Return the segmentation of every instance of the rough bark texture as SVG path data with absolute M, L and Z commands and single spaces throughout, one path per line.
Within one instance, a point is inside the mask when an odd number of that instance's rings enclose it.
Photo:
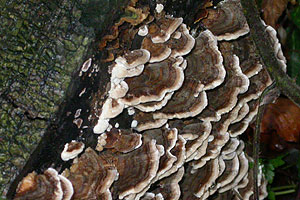
M 78 83 L 78 78 L 73 78 L 86 57 L 91 56 L 95 51 L 94 43 L 96 35 L 101 33 L 113 19 L 120 10 L 119 8 L 125 0 L 108 1 L 102 0 L 77 0 L 69 1 L 63 0 L 51 1 L 37 0 L 39 1 L 5 0 L 0 2 L 1 21 L 0 33 L 1 37 L 0 48 L 0 64 L 1 68 L 0 75 L 0 116 L 1 120 L 0 127 L 0 195 L 4 195 L 10 182 L 24 166 L 30 155 L 37 146 L 42 137 L 47 138 L 44 143 L 39 144 L 38 149 L 44 148 L 50 140 L 59 142 L 58 138 L 65 140 L 79 133 L 72 131 L 72 125 L 68 137 L 58 137 L 65 130 L 62 123 L 66 110 L 71 110 L 76 103 L 73 97 L 82 86 Z M 57 148 L 46 148 L 49 156 L 45 157 L 45 152 L 36 155 L 36 159 L 47 160 L 51 163 L 55 157 L 51 157 Z M 35 163 L 28 163 L 27 166 Z

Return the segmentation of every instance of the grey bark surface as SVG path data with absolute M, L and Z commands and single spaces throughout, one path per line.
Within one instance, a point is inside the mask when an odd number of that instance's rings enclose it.
M 112 22 L 124 0 L 74 0 L 70 1 L 64 0 L 49 1 L 43 0 L 2 0 L 0 4 L 0 33 L 1 37 L 0 48 L 0 117 L 1 121 L 0 126 L 0 197 L 6 195 L 10 183 L 19 173 L 38 144 L 41 138 L 51 134 L 51 130 L 56 129 L 61 121 L 57 120 L 65 109 L 65 105 L 74 95 L 79 86 L 78 78 L 73 78 L 83 62 L 97 51 L 95 44 L 97 39 L 96 35 L 100 36 L 106 26 Z

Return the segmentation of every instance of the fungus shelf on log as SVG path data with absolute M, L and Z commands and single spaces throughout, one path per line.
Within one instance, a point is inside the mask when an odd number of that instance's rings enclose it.
M 272 81 L 256 53 L 256 49 L 249 35 L 249 28 L 242 12 L 239 0 L 223 0 L 214 8 L 207 8 L 208 16 L 199 21 L 205 30 L 190 30 L 181 17 L 173 17 L 163 10 L 163 4 L 159 4 L 155 10 L 151 9 L 146 5 L 139 4 L 132 0 L 126 9 L 135 14 L 138 20 L 123 19 L 114 25 L 119 34 L 119 43 L 123 42 L 121 50 L 112 49 L 109 45 L 118 38 L 114 37 L 102 44 L 102 49 L 115 53 L 108 69 L 110 76 L 106 91 L 93 97 L 96 107 L 90 112 L 95 113 L 92 127 L 97 137 L 97 152 L 88 145 L 79 157 L 74 159 L 70 169 L 64 169 L 63 178 L 51 169 L 46 170 L 44 174 L 30 173 L 20 182 L 15 199 L 27 199 L 34 196 L 42 198 L 52 194 L 57 199 L 157 199 L 189 199 L 206 199 L 215 194 L 221 196 L 234 190 L 233 198 L 251 199 L 253 182 L 253 170 L 248 167 L 252 160 L 245 151 L 245 144 L 239 137 L 246 129 L 257 113 L 258 99 L 263 91 Z M 272 30 L 268 28 L 274 42 L 276 54 L 283 67 L 285 60 Z M 261 199 L 266 197 L 266 182 L 260 170 L 259 175 Z M 93 65 L 93 60 L 88 60 L 83 66 Z M 113 119 L 118 124 L 114 127 L 110 124 Z M 55 179 L 48 176 L 49 172 L 54 173 Z M 127 107 L 130 115 L 123 111 Z M 122 122 L 125 118 L 133 121 Z M 140 45 L 130 45 L 136 42 Z M 127 127 L 121 126 L 127 122 Z

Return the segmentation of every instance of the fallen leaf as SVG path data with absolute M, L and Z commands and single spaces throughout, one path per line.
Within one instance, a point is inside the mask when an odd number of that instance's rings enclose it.
M 262 134 L 271 133 L 275 133 L 280 137 L 286 141 L 289 142 L 299 142 L 300 136 L 300 108 L 297 107 L 293 102 L 286 98 L 281 97 L 279 98 L 278 98 L 276 102 L 267 106 L 262 120 L 261 128 L 261 132 Z
M 275 28 L 276 23 L 278 19 L 286 8 L 288 3 L 288 0 L 263 0 L 262 2 L 262 6 L 263 18 L 266 23 L 266 24 L 270 25 Z

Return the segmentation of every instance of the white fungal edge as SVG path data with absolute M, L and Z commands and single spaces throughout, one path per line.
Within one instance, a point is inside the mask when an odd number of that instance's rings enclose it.
M 111 79 L 112 80 L 116 78 L 117 78 L 122 80 L 127 77 L 132 77 L 140 75 L 143 72 L 144 68 L 144 64 L 136 66 L 136 67 L 131 68 L 127 68 L 125 65 L 121 64 L 115 64 L 112 66 Z
M 183 23 L 183 18 L 181 17 L 179 18 L 173 18 L 174 20 L 178 20 L 176 21 L 175 21 L 173 25 L 174 25 L 173 27 L 169 27 L 165 32 L 164 30 L 164 36 L 162 37 L 159 36 L 151 37 L 152 42 L 155 43 L 163 43 L 169 40 L 170 37 L 172 33 L 176 31 L 179 26 Z M 166 18 L 171 18 L 171 16 L 166 16 Z
M 54 190 L 54 198 L 52 199 L 57 200 L 61 200 L 63 197 L 63 193 L 61 185 L 60 179 L 58 175 L 58 173 L 55 169 L 51 168 L 48 168 L 45 172 L 52 176 L 52 177 L 55 181 L 57 184 Z
M 208 85 L 204 87 L 204 90 L 208 90 L 213 89 L 223 83 L 226 75 L 226 71 L 224 66 L 223 63 L 223 58 L 221 53 L 218 48 L 218 44 L 216 36 L 214 36 L 212 32 L 208 30 L 204 30 L 206 31 L 201 32 L 199 36 L 197 37 L 204 37 L 208 38 L 209 47 L 214 50 L 214 51 L 217 55 L 219 59 L 219 62 L 214 65 L 214 66 L 218 68 L 218 76 L 213 82 Z
M 137 98 L 131 99 L 133 100 L 128 101 L 125 99 L 120 99 L 119 103 L 120 102 L 128 106 L 135 106 L 139 104 L 148 102 L 157 101 L 162 101 L 162 100 L 168 92 L 172 92 L 177 90 L 182 86 L 184 79 L 184 69 L 175 63 L 173 66 L 176 70 L 177 78 L 178 78 L 174 84 L 171 87 L 163 89 L 160 93 L 161 94 L 155 95 L 145 96 L 141 96 Z
M 187 110 L 186 112 L 182 112 L 173 114 L 164 113 L 162 112 L 158 112 L 153 114 L 153 119 L 172 119 L 176 118 L 180 119 L 184 118 L 193 117 L 197 115 L 202 112 L 207 105 L 208 105 L 208 101 L 207 96 L 205 91 L 203 91 L 202 92 L 203 85 L 201 84 L 199 84 L 195 94 L 197 94 L 192 96 L 195 98 L 199 98 L 200 100 L 200 104 L 196 105 L 197 106 L 193 105 L 194 110 Z M 201 94 L 199 91 L 202 91 Z M 200 94 L 200 96 L 199 97 L 199 92 Z
M 160 152 L 159 151 L 156 144 L 156 140 L 151 140 L 149 147 L 150 149 L 149 151 L 151 152 L 152 158 L 151 157 L 152 165 L 148 176 L 147 178 L 146 176 L 144 181 L 129 189 L 119 193 L 119 199 L 122 199 L 128 195 L 138 193 L 142 191 L 151 181 L 155 176 L 159 167 Z
M 117 99 L 124 97 L 129 89 L 128 85 L 127 84 L 123 79 L 116 78 L 112 78 L 111 81 L 111 87 L 108 93 L 110 98 Z
M 250 29 L 247 23 L 247 21 L 242 28 L 238 30 L 233 33 L 225 33 L 222 35 L 216 36 L 218 41 L 222 41 L 223 40 L 227 41 L 234 40 L 249 33 Z
M 135 113 L 134 107 L 128 107 L 127 109 L 128 115 L 134 115 Z
M 181 51 L 177 51 L 177 50 L 172 51 L 171 56 L 175 58 L 179 56 L 183 56 L 188 54 L 193 48 L 195 44 L 195 38 L 193 37 L 189 34 L 189 30 L 187 28 L 186 24 L 181 24 L 180 28 L 182 28 L 181 37 L 182 35 L 182 34 L 186 36 L 188 41 L 187 43 Z
M 238 94 L 245 93 L 248 89 L 250 82 L 247 76 L 244 74 L 243 73 L 239 65 L 239 60 L 238 56 L 234 55 L 233 56 L 233 64 L 232 66 L 236 75 L 242 78 L 242 81 L 245 83 L 240 87 L 236 87 L 234 91 L 233 97 L 234 97 L 228 106 L 217 111 L 218 116 L 219 115 L 222 115 L 229 112 L 230 111 L 236 106 L 238 99 Z
M 223 149 L 222 150 L 222 156 L 229 154 L 233 152 L 235 152 L 238 147 L 240 143 L 238 139 L 236 138 L 230 138 L 230 142 L 229 140 L 228 143 L 224 145 Z M 225 146 L 228 145 L 230 146 Z
M 248 160 L 246 157 L 244 152 L 241 152 L 240 156 L 239 154 L 238 156 L 241 168 L 240 166 L 238 174 L 235 178 L 233 182 L 219 189 L 219 192 L 222 193 L 231 189 L 237 186 L 242 180 L 246 175 L 248 172 L 249 167 Z
M 284 72 L 286 72 L 287 68 L 286 61 L 287 63 L 285 56 L 283 54 L 282 50 L 281 45 L 277 37 L 277 33 L 275 29 L 273 27 L 269 26 L 267 26 L 266 29 L 266 31 L 269 35 L 271 39 L 271 41 L 274 46 L 274 52 L 277 59 L 280 64 L 281 67 Z
M 97 123 L 93 129 L 93 132 L 96 134 L 100 134 L 106 131 L 109 126 L 109 119 L 105 119 L 99 118 L 97 122 Z
M 138 35 L 142 36 L 146 36 L 148 33 L 148 26 L 146 25 L 144 25 L 140 27 L 138 33 Z
M 59 178 L 61 182 L 63 182 L 67 188 L 67 189 L 69 193 L 65 193 L 63 190 L 63 200 L 71 200 L 72 197 L 74 193 L 74 191 L 71 181 L 67 179 L 67 178 L 62 175 L 58 175 Z
M 231 137 L 237 137 L 237 136 L 242 134 L 247 129 L 249 124 L 256 115 L 258 111 L 258 107 L 260 106 L 257 105 L 254 110 L 250 111 L 249 112 L 245 118 L 241 121 L 239 122 L 243 125 L 241 129 L 237 131 L 235 131 L 235 132 L 229 129 L 228 131 Z
M 159 120 L 154 120 L 154 121 L 141 124 L 142 123 L 138 123 L 138 126 L 135 128 L 133 128 L 139 132 L 146 130 L 157 128 L 161 127 L 162 126 L 167 123 L 168 120 L 166 119 L 157 119 Z
M 141 59 L 140 60 L 136 59 L 133 63 L 129 64 L 126 59 L 126 58 L 120 56 L 116 58 L 114 62 L 117 64 L 122 65 L 128 69 L 138 67 L 136 66 L 142 65 L 148 62 L 150 58 L 150 52 L 148 50 L 144 49 L 136 49 L 138 50 L 134 50 L 129 53 L 134 53 L 134 51 L 141 51 L 143 52 L 143 56 L 139 58 Z
M 222 175 L 226 177 L 226 179 L 224 179 L 220 182 L 218 182 L 217 187 L 218 188 L 223 187 L 228 184 L 229 184 L 234 181 L 234 180 L 238 174 L 240 166 L 240 161 L 239 163 L 238 154 L 237 156 L 236 153 L 234 158 L 230 160 L 232 162 L 231 171 L 230 169 L 229 173 L 226 173 L 226 168 L 225 171 L 226 174 L 224 174 Z M 222 176 L 219 177 L 222 179 Z
M 240 37 L 249 33 L 250 31 L 250 29 L 247 23 L 247 21 L 248 20 L 244 19 L 245 23 L 241 30 L 240 29 L 232 33 L 225 33 L 222 35 L 217 36 L 218 41 L 226 40 L 227 41 L 234 40 Z M 239 0 L 223 0 L 225 1 L 221 1 L 218 6 L 222 7 L 222 4 L 229 2 L 229 3 L 234 1 L 240 4 Z M 239 9 L 242 9 L 241 6 L 242 5 L 239 5 Z M 242 12 L 242 10 L 240 10 L 236 12 Z M 244 18 L 246 17 L 243 14 Z
M 213 162 L 213 168 L 212 166 L 213 170 L 211 176 L 209 178 L 206 183 L 202 185 L 199 189 L 199 191 L 195 192 L 194 195 L 199 198 L 213 185 L 218 176 L 219 172 L 219 166 L 218 159 L 215 159 L 210 161 L 211 162 Z M 192 172 L 190 173 L 193 173 L 193 169 Z
M 133 128 L 137 127 L 138 123 L 138 121 L 137 120 L 133 120 L 131 124 L 131 128 Z
M 107 98 L 104 103 L 102 107 L 102 112 L 100 116 L 100 118 L 109 119 L 113 118 L 117 116 L 122 112 L 124 108 L 124 104 L 120 103 L 116 100 L 111 98 Z M 113 101 L 117 101 L 116 102 L 118 105 L 114 107 L 113 106 Z
M 69 143 L 66 143 L 63 150 L 61 154 L 61 158 L 63 161 L 67 161 L 71 159 L 73 159 L 79 155 L 77 154 L 80 154 L 83 150 L 85 146 L 85 144 L 80 142 L 81 146 L 79 149 L 75 149 L 71 152 L 69 152 L 67 151 L 69 146 Z M 73 140 L 70 142 L 78 142 L 74 140 Z
M 82 75 L 83 72 L 87 72 L 90 67 L 92 62 L 92 58 L 90 58 L 84 62 L 82 66 L 80 71 L 79 76 L 83 76 Z
M 152 112 L 158 110 L 159 110 L 165 106 L 171 98 L 174 93 L 175 92 L 171 92 L 167 93 L 161 101 L 155 103 L 154 105 L 150 106 L 146 104 L 141 104 L 134 106 L 136 108 L 144 112 Z
M 161 13 L 163 11 L 164 7 L 162 4 L 157 4 L 155 9 L 157 13 Z

